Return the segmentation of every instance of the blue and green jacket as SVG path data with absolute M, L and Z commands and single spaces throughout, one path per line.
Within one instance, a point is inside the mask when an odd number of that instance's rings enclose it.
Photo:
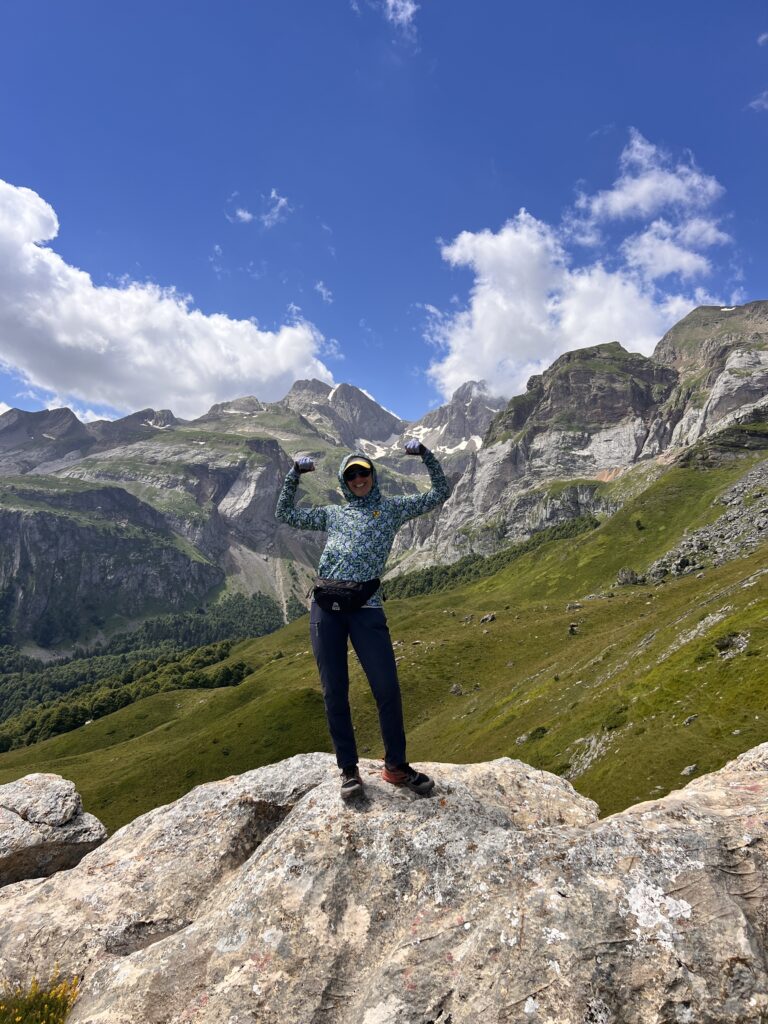
M 371 461 L 364 453 L 351 453 L 342 461 L 338 475 L 341 492 L 347 504 L 299 508 L 293 506 L 300 476 L 293 468 L 287 475 L 277 503 L 276 519 L 298 528 L 328 532 L 327 541 L 319 562 L 318 573 L 320 577 L 361 582 L 382 576 L 397 531 L 406 522 L 431 510 L 445 501 L 450 494 L 448 482 L 436 457 L 426 448 L 421 458 L 429 471 L 431 490 L 419 495 L 386 498 L 380 493 L 375 466 L 373 468 L 373 485 L 371 491 L 363 498 L 353 495 L 343 479 L 343 472 L 350 461 L 362 458 Z M 378 590 L 368 602 L 368 606 L 381 606 L 381 596 Z

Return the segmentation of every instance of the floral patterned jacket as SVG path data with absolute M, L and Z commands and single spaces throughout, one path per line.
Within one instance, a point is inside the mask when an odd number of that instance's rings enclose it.
M 338 474 L 342 494 L 347 504 L 297 508 L 294 504 L 300 476 L 293 468 L 287 475 L 277 503 L 276 519 L 298 528 L 328 532 L 327 541 L 319 562 L 318 573 L 322 578 L 351 580 L 361 582 L 382 576 L 397 531 L 404 523 L 429 511 L 445 501 L 450 493 L 448 482 L 436 457 L 425 448 L 422 457 L 430 476 L 432 488 L 424 494 L 385 498 L 380 491 L 374 465 L 372 490 L 362 499 L 350 491 L 343 479 L 344 469 L 352 459 L 369 458 L 362 453 L 349 454 L 342 462 Z M 378 590 L 368 602 L 367 606 L 378 607 L 383 602 Z

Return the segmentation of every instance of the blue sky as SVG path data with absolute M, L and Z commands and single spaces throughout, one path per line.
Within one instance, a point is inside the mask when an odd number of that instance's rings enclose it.
M 170 0 L 116 4 L 27 0 L 0 11 L 0 383 L 0 405 L 36 409 L 67 403 L 85 417 L 120 415 L 151 404 L 191 418 L 215 402 L 247 394 L 279 399 L 294 379 L 311 376 L 357 384 L 404 418 L 418 418 L 466 379 L 482 377 L 508 397 L 564 350 L 614 340 L 649 355 L 660 334 L 695 305 L 768 298 L 766 153 L 768 138 L 768 10 L 764 2 L 650 1 L 640 6 L 605 2 L 518 4 L 503 0 Z

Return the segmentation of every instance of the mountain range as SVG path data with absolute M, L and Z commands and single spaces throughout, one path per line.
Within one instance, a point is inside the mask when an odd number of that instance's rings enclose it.
M 89 808 L 112 829 L 202 783 L 300 753 L 330 749 L 305 618 L 280 627 L 281 608 L 267 596 L 216 596 L 260 580 L 297 612 L 321 538 L 278 527 L 272 515 L 277 491 L 294 454 L 307 451 L 319 462 L 302 500 L 338 500 L 335 472 L 342 452 L 363 445 L 380 465 L 384 488 L 423 487 L 420 463 L 398 454 L 402 437 L 415 433 L 441 455 L 454 486 L 445 507 L 420 520 L 395 555 L 386 607 L 402 686 L 411 759 L 463 763 L 508 756 L 565 778 L 608 813 L 651 799 L 765 741 L 764 661 L 768 650 L 768 581 L 764 539 L 768 534 L 768 421 L 763 373 L 768 302 L 732 309 L 697 309 L 662 340 L 651 360 L 609 344 L 565 354 L 510 402 L 494 402 L 480 384 L 469 385 L 419 423 L 404 425 L 356 389 L 300 381 L 280 404 L 246 399 L 220 406 L 191 425 L 150 412 L 110 424 L 78 424 L 70 414 L 5 414 L 3 495 L 5 631 L 35 636 L 53 645 L 56 629 L 101 629 L 151 617 L 85 656 L 44 666 L 10 646 L 0 647 L 0 784 L 27 772 L 53 771 L 75 780 Z M 361 754 L 374 758 L 379 748 L 378 720 L 360 667 L 351 657 L 351 701 Z M 152 617 L 189 602 L 206 613 Z M 376 418 L 378 436 L 360 438 L 359 429 Z
M 587 516 L 609 517 L 684 451 L 732 424 L 758 418 L 768 398 L 768 301 L 733 307 L 697 307 L 662 338 L 650 358 L 627 352 L 616 341 L 565 353 L 508 402 L 484 382 L 467 382 L 444 404 L 412 424 L 402 420 L 352 385 L 297 380 L 283 400 L 269 404 L 250 396 L 216 405 L 195 421 L 182 421 L 169 410 L 145 409 L 118 420 L 83 423 L 68 408 L 33 413 L 13 409 L 0 416 L 0 635 L 6 641 L 55 647 L 88 640 L 160 612 L 200 607 L 224 592 L 261 592 L 275 598 L 286 614 L 291 602 L 303 602 L 323 538 L 278 526 L 273 510 L 284 475 L 297 454 L 312 455 L 319 471 L 303 480 L 305 501 L 339 502 L 336 474 L 340 459 L 353 448 L 376 459 L 386 491 L 414 492 L 427 485 L 423 466 L 401 454 L 405 438 L 415 435 L 441 458 L 453 487 L 443 508 L 401 530 L 390 561 L 392 575 L 496 552 L 554 525 Z

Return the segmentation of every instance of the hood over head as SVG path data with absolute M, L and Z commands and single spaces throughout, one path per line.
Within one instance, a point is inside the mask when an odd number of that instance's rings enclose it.
M 376 467 L 368 456 L 360 452 L 356 452 L 345 456 L 340 465 L 338 473 L 338 478 L 342 495 L 348 502 L 365 502 L 378 501 L 381 496 L 379 489 Z M 371 466 L 373 481 L 371 491 L 364 497 L 359 497 L 352 493 L 344 480 L 343 475 L 346 468 L 354 462 L 363 462 Z

